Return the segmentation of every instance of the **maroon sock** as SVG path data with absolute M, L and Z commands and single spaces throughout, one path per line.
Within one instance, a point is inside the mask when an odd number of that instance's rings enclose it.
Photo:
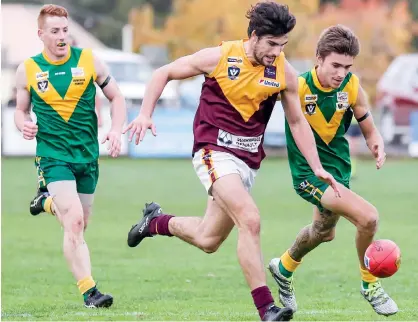
M 263 318 L 266 311 L 271 304 L 274 304 L 274 300 L 268 287 L 266 286 L 261 286 L 251 291 L 252 296 L 254 301 L 254 303 L 258 311 L 259 315 L 261 319 Z
M 170 233 L 168 225 L 169 224 L 169 220 L 175 216 L 169 215 L 167 215 L 163 214 L 151 220 L 150 225 L 150 233 L 153 235 L 157 235 L 174 236 Z

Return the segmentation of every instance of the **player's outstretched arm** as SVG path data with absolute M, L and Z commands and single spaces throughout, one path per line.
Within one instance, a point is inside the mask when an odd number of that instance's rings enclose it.
M 138 144 L 143 138 L 147 130 L 150 129 L 155 137 L 156 129 L 151 118 L 158 100 L 168 82 L 172 80 L 180 80 L 199 75 L 211 73 L 217 65 L 221 56 L 221 47 L 212 47 L 203 49 L 191 55 L 185 56 L 159 68 L 155 71 L 147 85 L 144 98 L 142 104 L 138 117 L 130 123 L 123 133 L 125 133 L 130 130 L 129 142 L 136 135 L 135 143 Z
M 15 124 L 17 128 L 22 134 L 25 139 L 30 140 L 34 139 L 37 133 L 38 129 L 37 125 L 33 122 L 31 118 L 30 111 L 31 101 L 30 94 L 27 88 L 27 84 L 26 73 L 24 63 L 21 63 L 18 67 L 16 74 L 16 88 L 17 92 L 16 103 L 16 108 L 14 118 Z
M 111 129 L 103 139 L 102 144 L 109 140 L 109 148 L 108 146 L 109 153 L 112 157 L 116 157 L 119 155 L 121 148 L 121 136 L 126 116 L 126 104 L 125 99 L 120 90 L 114 78 L 110 74 L 108 67 L 101 59 L 94 55 L 94 62 L 96 74 L 96 82 L 103 92 L 104 94 L 111 104 L 111 114 L 112 120 Z
M 383 138 L 374 123 L 373 118 L 371 114 L 368 100 L 367 95 L 364 90 L 360 85 L 359 88 L 357 102 L 353 108 L 354 116 L 357 120 L 367 144 L 374 157 L 376 160 L 376 166 L 379 170 L 383 165 L 386 159 L 386 156 Z
M 307 121 L 302 112 L 298 91 L 298 81 L 296 72 L 292 66 L 286 61 L 285 69 L 287 88 L 283 91 L 282 98 L 282 103 L 286 118 L 297 146 L 307 161 L 316 176 L 320 179 L 330 184 L 338 196 L 340 195 L 336 181 L 333 176 L 324 170 L 320 161 L 313 133 Z

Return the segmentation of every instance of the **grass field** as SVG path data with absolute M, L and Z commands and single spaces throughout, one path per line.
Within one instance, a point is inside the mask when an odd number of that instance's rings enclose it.
M 206 203 L 205 193 L 192 168 L 190 160 L 102 160 L 100 181 L 96 197 L 95 212 L 86 235 L 93 263 L 93 275 L 102 291 L 111 293 L 115 299 L 114 306 L 104 310 L 87 310 L 82 305 L 82 299 L 68 270 L 62 252 L 62 231 L 55 219 L 48 215 L 31 218 L 27 206 L 35 191 L 36 177 L 32 159 L 2 159 L 2 320 L 257 320 L 258 316 L 236 258 L 236 230 L 217 253 L 208 255 L 176 239 L 160 236 L 146 240 L 138 248 L 130 249 L 126 244 L 127 233 L 133 223 L 137 221 L 145 201 L 157 200 L 167 212 L 189 216 L 202 214 Z M 360 282 L 354 242 L 354 228 L 343 219 L 338 225 L 336 238 L 332 243 L 324 244 L 307 257 L 295 276 L 296 292 L 299 308 L 294 320 L 418 320 L 418 194 L 416 186 L 418 179 L 418 161 L 388 161 L 382 170 L 376 171 L 372 162 L 359 163 L 358 178 L 351 187 L 378 207 L 381 217 L 380 227 L 377 237 L 393 239 L 401 248 L 403 257 L 400 271 L 393 277 L 382 282 L 385 288 L 397 302 L 400 310 L 397 315 L 387 318 L 376 315 L 359 293 Z M 271 159 L 266 161 L 257 178 L 254 194 L 262 215 L 262 245 L 265 263 L 289 247 L 298 231 L 310 221 L 311 207 L 293 192 L 286 159 Z M 269 274 L 268 281 L 277 299 L 276 286 Z

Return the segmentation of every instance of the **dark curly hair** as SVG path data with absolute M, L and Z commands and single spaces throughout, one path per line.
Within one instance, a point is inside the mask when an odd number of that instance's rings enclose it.
M 287 5 L 283 5 L 272 1 L 266 1 L 258 3 L 247 11 L 246 17 L 250 20 L 248 28 L 248 37 L 250 37 L 253 31 L 259 37 L 266 35 L 281 36 L 290 32 L 296 26 L 296 19 L 294 15 L 290 13 Z

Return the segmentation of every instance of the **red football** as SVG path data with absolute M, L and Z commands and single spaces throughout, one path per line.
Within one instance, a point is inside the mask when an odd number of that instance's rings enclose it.
M 401 253 L 399 248 L 393 241 L 386 239 L 376 240 L 367 248 L 364 259 L 364 263 L 367 268 L 371 274 L 377 277 L 382 278 L 390 277 L 398 271 L 401 261 Z

